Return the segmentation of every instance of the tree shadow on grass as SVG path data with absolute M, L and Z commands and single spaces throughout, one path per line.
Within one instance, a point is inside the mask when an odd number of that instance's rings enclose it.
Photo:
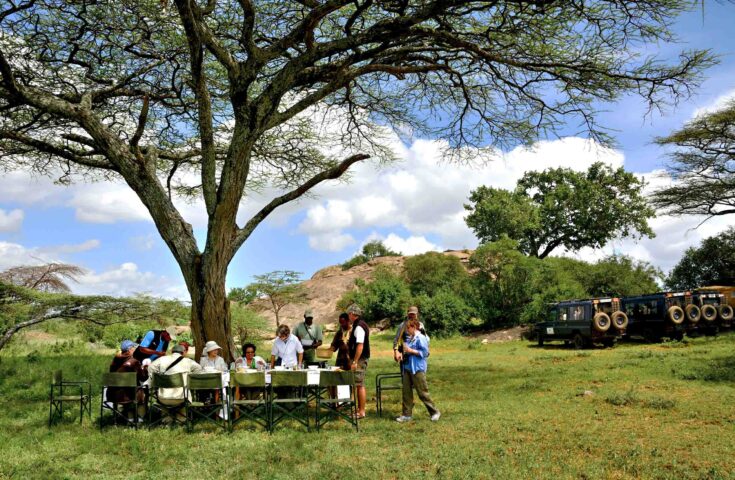
M 696 364 L 676 365 L 672 367 L 672 373 L 679 378 L 683 380 L 689 380 L 719 383 L 724 382 L 730 383 L 735 382 L 735 354 L 733 356 L 714 358 L 706 362 L 701 362 Z

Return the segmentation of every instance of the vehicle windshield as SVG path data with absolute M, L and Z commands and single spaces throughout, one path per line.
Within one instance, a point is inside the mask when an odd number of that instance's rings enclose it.
M 613 307 L 612 302 L 602 302 L 594 304 L 594 312 L 597 313 L 601 312 L 605 313 L 609 315 L 613 313 Z

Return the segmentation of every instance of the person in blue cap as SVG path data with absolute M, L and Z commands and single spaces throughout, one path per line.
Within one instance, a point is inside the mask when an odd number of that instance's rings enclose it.
M 142 385 L 147 378 L 147 374 L 140 361 L 132 355 L 137 346 L 133 341 L 127 339 L 122 341 L 120 352 L 115 355 L 109 368 L 110 373 L 131 372 L 135 372 L 137 376 L 138 385 Z M 125 405 L 135 400 L 137 395 L 140 404 L 144 401 L 142 389 L 137 389 L 122 387 L 111 387 L 107 389 L 107 401 Z

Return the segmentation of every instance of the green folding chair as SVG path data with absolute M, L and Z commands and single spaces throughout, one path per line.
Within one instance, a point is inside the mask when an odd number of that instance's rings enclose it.
M 266 430 L 270 430 L 268 392 L 265 377 L 265 372 L 245 373 L 236 373 L 232 373 L 230 382 L 229 421 L 230 430 L 231 432 L 236 424 L 246 420 L 249 420 L 259 425 L 263 426 Z M 238 389 L 240 394 L 240 399 L 235 398 L 235 394 Z
M 189 422 L 190 430 L 197 423 L 202 421 L 211 423 L 228 431 L 227 410 L 227 394 L 222 392 L 223 386 L 222 377 L 222 373 L 201 373 L 199 374 L 190 374 L 188 380 L 188 389 L 192 396 L 193 400 L 189 402 L 188 407 Z M 216 400 L 218 395 L 219 400 Z
M 63 419 L 64 403 L 79 403 L 79 420 L 81 425 L 84 411 L 86 410 L 91 421 L 91 384 L 86 381 L 64 381 L 62 377 L 62 370 L 53 371 L 50 388 L 49 427 L 57 420 Z
M 118 425 L 118 420 L 122 420 L 123 425 L 133 425 L 137 430 L 138 422 L 138 408 L 141 404 L 137 399 L 137 372 L 111 372 L 102 375 L 102 388 L 100 404 L 100 417 L 99 419 L 100 429 L 103 429 L 104 419 L 104 410 L 108 410 L 112 413 L 111 418 L 114 425 Z M 132 406 L 134 414 L 132 421 L 129 421 L 127 414 Z M 126 397 L 130 400 L 119 400 L 120 396 Z M 123 393 L 127 395 L 120 395 Z
M 307 373 L 304 371 L 272 371 L 269 392 L 269 408 L 270 412 L 269 431 L 273 431 L 276 425 L 285 420 L 290 418 L 304 425 L 310 432 L 310 426 L 308 410 L 308 398 L 306 393 L 307 381 Z
M 185 381 L 182 373 L 177 373 L 168 375 L 153 373 L 151 380 L 151 385 L 149 397 L 150 400 L 148 410 L 148 427 L 150 428 L 164 422 L 164 418 L 171 418 L 171 426 L 178 424 L 185 426 L 189 430 L 188 404 L 189 404 Z M 159 397 L 160 393 L 159 389 L 167 389 L 169 388 L 182 388 L 184 397 L 181 402 L 173 405 L 163 403 Z M 153 418 L 156 413 L 160 417 L 156 419 Z
M 383 396 L 386 391 L 393 390 L 402 391 L 402 373 L 398 372 L 396 373 L 380 373 L 376 375 L 376 408 L 378 415 L 382 417 L 383 411 L 383 405 L 384 401 Z
M 316 403 L 316 427 L 319 431 L 323 425 L 328 422 L 334 420 L 344 419 L 355 427 L 356 431 L 359 431 L 357 416 L 355 376 L 353 371 L 320 371 L 319 386 Z M 338 391 L 337 387 L 343 385 L 349 386 L 349 392 L 347 397 L 339 398 L 324 397 L 323 393 L 329 390 Z

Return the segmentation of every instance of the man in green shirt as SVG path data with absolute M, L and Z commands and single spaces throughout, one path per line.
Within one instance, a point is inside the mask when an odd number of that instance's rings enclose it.
M 295 328 L 293 332 L 301 342 L 304 350 L 303 359 L 305 365 L 313 364 L 317 364 L 316 355 L 316 348 L 322 345 L 323 341 L 323 330 L 321 326 L 313 324 L 313 314 L 311 309 L 307 309 L 304 313 L 304 321 L 298 324 Z

